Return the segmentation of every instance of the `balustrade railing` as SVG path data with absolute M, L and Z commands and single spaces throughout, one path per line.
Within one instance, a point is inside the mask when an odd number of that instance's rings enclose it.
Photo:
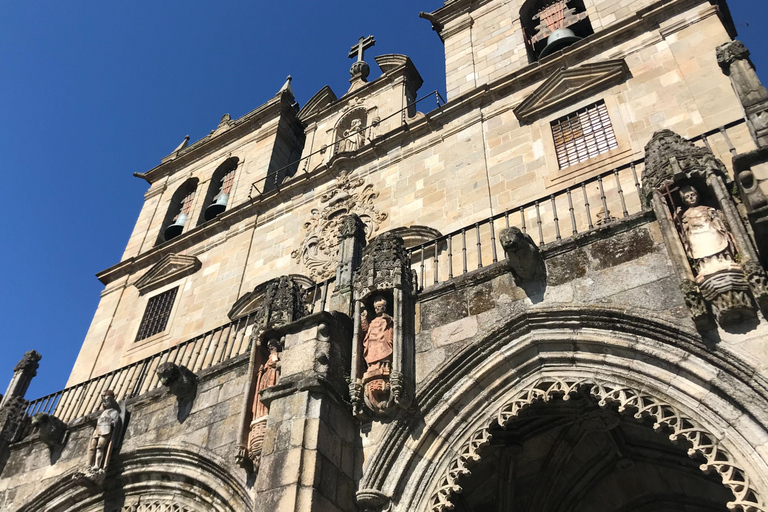
M 411 267 L 416 273 L 419 286 L 421 290 L 499 261 L 504 255 L 498 236 L 501 229 L 514 225 L 529 234 L 537 244 L 543 245 L 579 234 L 604 224 L 642 212 L 639 177 L 645 164 L 642 158 L 597 175 L 581 182 L 479 221 L 408 250 Z M 27 412 L 30 416 L 39 412 L 50 413 L 67 422 L 97 411 L 100 406 L 100 395 L 107 389 L 113 390 L 118 401 L 138 396 L 160 386 L 156 372 L 159 365 L 168 361 L 185 366 L 194 372 L 205 370 L 248 351 L 254 318 L 252 314 L 219 327 L 149 357 L 103 375 L 29 402 Z M 335 276 L 305 289 L 305 297 L 310 305 L 310 314 L 328 310 L 330 297 L 334 290 Z M 724 144 L 732 154 L 737 152 L 728 133 L 729 129 L 744 123 L 742 119 L 695 137 L 692 141 L 705 145 Z
M 29 402 L 26 411 L 29 416 L 41 412 L 54 415 L 63 421 L 68 422 L 99 410 L 101 393 L 109 389 L 113 391 L 118 401 L 144 394 L 160 386 L 156 370 L 162 363 L 171 362 L 186 367 L 196 373 L 207 369 L 247 352 L 250 346 L 250 337 L 255 315 L 252 313 L 146 358 L 108 373 Z M 310 314 L 327 310 L 329 303 L 328 299 L 333 290 L 334 277 L 304 290 L 310 306 Z
M 579 234 L 597 227 L 641 212 L 643 208 L 641 203 L 640 178 L 645 160 L 641 158 L 627 163 L 560 190 L 479 221 L 425 243 L 413 247 L 408 250 L 412 270 L 416 272 L 419 289 L 422 290 L 491 264 L 504 257 L 504 252 L 498 237 L 500 230 L 514 225 L 529 235 L 540 246 Z M 736 151 L 728 134 L 729 129 L 742 124 L 743 119 L 707 132 L 690 140 L 711 149 L 711 143 L 724 144 L 733 155 Z

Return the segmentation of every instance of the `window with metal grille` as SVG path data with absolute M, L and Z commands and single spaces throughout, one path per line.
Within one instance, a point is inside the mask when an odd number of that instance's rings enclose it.
M 583 108 L 551 123 L 552 130 L 559 167 L 561 169 L 580 163 L 616 148 L 618 145 L 605 104 L 602 100 L 594 104 Z
M 136 342 L 150 337 L 165 330 L 168 322 L 178 289 L 177 287 L 157 295 L 149 299 L 137 335 Z

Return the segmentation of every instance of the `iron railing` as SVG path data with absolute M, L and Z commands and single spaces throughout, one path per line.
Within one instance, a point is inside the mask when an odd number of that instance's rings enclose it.
M 410 248 L 408 252 L 412 270 L 416 273 L 419 290 L 423 290 L 496 262 L 505 255 L 498 236 L 500 230 L 514 225 L 526 233 L 540 246 L 574 236 L 604 224 L 639 213 L 643 210 L 639 178 L 644 167 L 644 158 L 626 163 L 545 196 L 481 220 L 435 239 Z M 742 119 L 692 138 L 691 142 L 700 143 L 711 149 L 710 143 L 724 143 L 732 154 L 737 153 L 727 130 L 743 123 Z M 716 142 L 713 137 L 721 137 Z
M 151 356 L 113 371 L 29 402 L 26 411 L 29 416 L 40 412 L 54 415 L 66 423 L 99 410 L 101 394 L 108 389 L 113 391 L 118 401 L 138 396 L 157 388 L 160 384 L 156 371 L 161 364 L 169 362 L 184 366 L 196 373 L 210 368 L 247 352 L 250 347 L 250 337 L 255 315 L 251 313 Z M 314 313 L 327 310 L 329 303 L 328 298 L 333 291 L 334 277 L 319 283 L 305 290 L 305 295 L 310 305 L 309 312 Z
M 579 234 L 601 225 L 642 212 L 639 177 L 645 160 L 638 159 L 533 201 L 528 202 L 474 223 L 408 250 L 411 268 L 416 272 L 420 290 L 494 263 L 505 256 L 497 235 L 501 229 L 514 225 L 530 235 L 537 244 L 543 245 Z M 53 414 L 66 423 L 99 410 L 101 392 L 112 389 L 118 401 L 139 396 L 160 386 L 156 372 L 159 365 L 168 361 L 185 366 L 194 372 L 200 372 L 247 352 L 250 346 L 250 334 L 254 320 L 252 313 L 154 355 L 108 373 L 29 402 L 26 411 L 29 416 L 39 412 Z M 329 298 L 334 291 L 335 276 L 305 289 L 305 296 L 310 306 L 310 314 L 328 310 Z M 725 143 L 732 154 L 737 153 L 726 130 L 744 123 L 742 119 L 690 139 L 710 147 L 711 143 Z M 722 140 L 713 141 L 717 135 Z

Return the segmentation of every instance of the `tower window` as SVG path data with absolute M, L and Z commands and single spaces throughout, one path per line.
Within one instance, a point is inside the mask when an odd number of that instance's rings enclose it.
M 237 157 L 231 157 L 218 167 L 212 176 L 204 202 L 204 207 L 198 225 L 213 219 L 227 209 L 234 183 L 235 175 L 239 160 Z
M 169 205 L 157 243 L 162 243 L 178 236 L 182 233 L 191 213 L 192 208 L 197 186 L 197 179 L 193 179 L 188 180 L 175 191 Z
M 157 295 L 149 299 L 137 334 L 136 341 L 142 340 L 164 331 L 166 328 L 177 293 L 178 287 L 172 289 Z
M 591 25 L 587 16 L 583 0 L 527 0 L 521 9 L 520 17 L 531 62 L 562 49 L 593 33 Z
M 552 122 L 551 125 L 559 167 L 561 169 L 572 166 L 619 147 L 616 138 L 606 107 L 605 102 L 602 100 L 594 104 L 588 106 Z

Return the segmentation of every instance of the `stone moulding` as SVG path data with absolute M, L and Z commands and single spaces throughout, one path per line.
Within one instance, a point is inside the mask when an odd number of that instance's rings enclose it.
M 487 424 L 475 430 L 461 446 L 438 481 L 437 488 L 429 500 L 429 512 L 443 512 L 453 509 L 452 496 L 462 491 L 459 479 L 471 473 L 471 467 L 482 459 L 482 451 L 492 439 L 491 426 L 497 424 L 504 428 L 525 409 L 535 402 L 548 402 L 560 398 L 567 401 L 571 395 L 585 388 L 601 407 L 615 406 L 620 413 L 629 412 L 638 420 L 650 416 L 654 421 L 654 428 L 657 432 L 667 429 L 671 430 L 669 437 L 670 441 L 687 440 L 690 444 L 689 457 L 701 456 L 706 461 L 699 466 L 703 472 L 716 471 L 722 479 L 723 484 L 733 492 L 735 499 L 727 504 L 730 510 L 741 510 L 745 512 L 763 512 L 767 510 L 762 497 L 753 486 L 747 473 L 734 462 L 734 457 L 721 445 L 715 435 L 668 403 L 632 387 L 588 379 L 543 377 L 528 385 L 498 409 Z
M 619 83 L 623 82 L 629 75 L 629 68 L 623 59 L 606 61 L 593 64 L 586 64 L 573 68 L 562 68 L 557 70 L 518 106 L 513 109 L 515 115 L 521 123 L 528 123 L 559 107 L 573 103 Z
M 196 272 L 201 266 L 201 262 L 197 257 L 177 254 L 168 254 L 156 264 L 153 266 L 140 278 L 134 284 L 142 295 L 159 287 Z

